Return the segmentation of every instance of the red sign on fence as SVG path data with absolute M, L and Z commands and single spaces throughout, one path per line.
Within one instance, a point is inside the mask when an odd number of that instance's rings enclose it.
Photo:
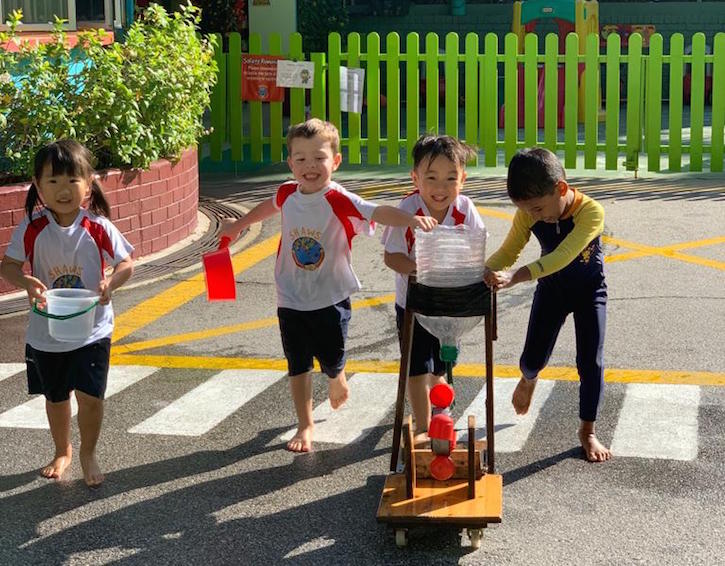
M 242 54 L 242 79 L 241 92 L 242 100 L 270 102 L 279 102 L 284 100 L 284 88 L 276 86 L 277 62 L 282 56 Z

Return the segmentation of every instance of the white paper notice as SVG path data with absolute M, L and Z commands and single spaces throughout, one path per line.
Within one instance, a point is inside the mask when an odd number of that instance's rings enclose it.
M 340 67 L 340 93 L 341 111 L 348 112 L 362 113 L 364 74 L 364 69 L 358 68 L 354 68 Z
M 277 66 L 276 85 L 280 87 L 294 87 L 311 89 L 314 85 L 314 62 L 298 62 L 287 60 L 279 60 Z

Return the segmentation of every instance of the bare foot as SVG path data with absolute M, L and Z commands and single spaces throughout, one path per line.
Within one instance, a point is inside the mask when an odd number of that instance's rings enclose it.
M 589 432 L 580 429 L 578 433 L 581 445 L 588 461 L 593 462 L 603 462 L 611 458 L 611 454 L 610 450 L 600 443 L 593 432 Z
M 526 414 L 528 412 L 532 397 L 536 386 L 537 378 L 529 379 L 522 377 L 516 387 L 512 396 L 512 403 L 517 414 L 522 415 Z
M 86 485 L 92 488 L 98 487 L 104 482 L 104 476 L 99 467 L 94 453 L 86 454 L 81 451 L 79 457 Z
M 72 449 L 69 444 L 66 451 L 64 454 L 56 454 L 51 462 L 40 470 L 40 475 L 46 478 L 53 479 L 60 479 L 66 469 L 70 465 L 72 458 Z
M 347 401 L 349 393 L 349 389 L 346 382 L 346 378 L 344 372 L 338 375 L 337 377 L 329 379 L 329 399 L 332 409 L 337 409 L 343 405 Z
M 293 438 L 289 440 L 286 446 L 287 450 L 294 452 L 309 452 L 312 448 L 312 436 L 313 426 L 302 428 L 298 428 L 297 432 Z

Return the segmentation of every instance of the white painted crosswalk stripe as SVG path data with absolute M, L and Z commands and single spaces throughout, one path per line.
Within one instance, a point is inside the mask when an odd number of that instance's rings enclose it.
M 199 436 L 210 430 L 253 398 L 285 376 L 285 372 L 266 370 L 225 370 L 215 375 L 141 423 L 128 430 L 132 433 L 189 436 Z
M 18 363 L 4 363 L 0 365 L 0 381 L 2 381 L 25 370 L 27 365 Z
M 698 446 L 698 409 L 700 398 L 700 387 L 692 385 L 655 384 L 628 384 L 624 401 L 615 431 L 611 449 L 614 456 L 622 456 L 689 461 L 697 458 Z
M 538 380 L 529 410 L 526 415 L 516 415 L 511 402 L 512 393 L 518 383 L 518 379 L 501 378 L 494 380 L 494 409 L 495 451 L 505 453 L 516 452 L 522 449 L 532 431 L 541 410 L 554 388 L 555 382 L 548 380 Z M 477 437 L 482 438 L 486 437 L 485 422 L 485 406 L 486 390 L 485 385 L 470 405 L 463 412 L 463 416 L 455 423 L 455 428 L 467 430 L 467 423 L 468 415 L 472 414 L 476 417 Z M 461 441 L 467 440 L 468 436 L 466 431 L 461 436 Z
M 313 411 L 313 419 L 315 424 L 314 441 L 338 444 L 345 444 L 358 441 L 368 434 L 373 427 L 378 426 L 395 404 L 398 380 L 397 374 L 368 373 L 355 373 L 348 382 L 350 392 L 348 402 L 337 410 L 332 410 L 328 399 Z M 282 435 L 281 439 L 287 441 L 295 435 L 295 428 Z
M 45 398 L 40 395 L 25 403 L 0 414 L 0 427 L 43 429 L 49 428 L 45 409 Z M 159 368 L 143 366 L 112 366 L 109 371 L 107 387 L 105 395 L 106 399 L 123 390 L 157 371 Z M 71 394 L 71 403 L 72 415 L 77 414 L 78 407 L 75 397 Z

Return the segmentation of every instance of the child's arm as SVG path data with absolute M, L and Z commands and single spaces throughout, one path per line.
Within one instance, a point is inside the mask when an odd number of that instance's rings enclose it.
M 260 222 L 278 213 L 278 210 L 275 204 L 275 198 L 273 197 L 262 202 L 256 206 L 242 218 L 236 220 L 228 219 L 224 219 L 220 234 L 220 238 L 229 237 L 233 242 L 239 237 L 240 233 L 254 223 Z
M 384 225 L 401 227 L 406 226 L 412 229 L 419 228 L 426 232 L 431 230 L 439 223 L 434 218 L 426 216 L 416 216 L 398 208 L 386 205 L 381 205 L 376 207 L 370 219 Z
M 409 275 L 416 271 L 416 262 L 403 253 L 392 253 L 385 251 L 384 254 L 384 261 L 385 265 L 394 271 L 403 275 Z
M 0 266 L 0 275 L 7 281 L 14 286 L 27 291 L 28 297 L 31 303 L 44 301 L 43 294 L 47 288 L 40 280 L 30 275 L 26 275 L 22 270 L 24 262 L 9 257 L 5 255 Z
M 102 279 L 99 285 L 98 292 L 100 296 L 99 303 L 106 306 L 111 300 L 111 296 L 114 291 L 119 288 L 132 276 L 134 269 L 134 263 L 130 255 L 119 262 L 114 268 L 111 277 Z

